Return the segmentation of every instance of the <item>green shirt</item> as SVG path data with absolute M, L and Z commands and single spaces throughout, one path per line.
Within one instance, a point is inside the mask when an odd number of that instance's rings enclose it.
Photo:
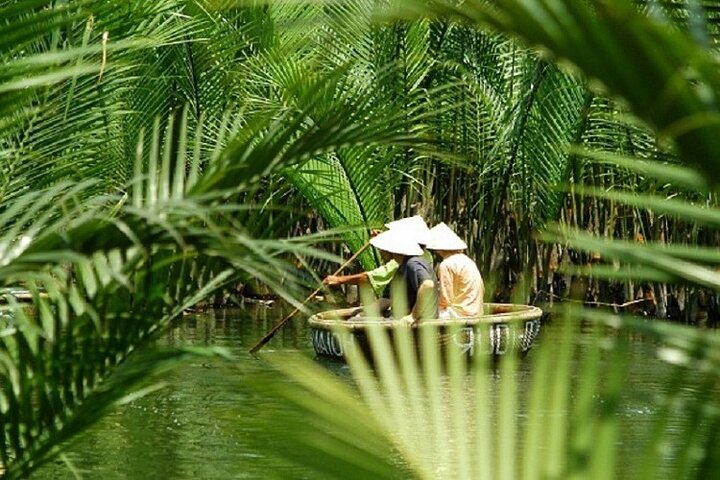
M 371 271 L 367 272 L 369 282 L 375 292 L 376 296 L 380 297 L 385 288 L 390 282 L 394 276 L 399 266 L 395 260 L 390 260 L 389 262 Z
M 399 267 L 398 263 L 394 260 L 390 260 L 389 262 L 371 271 L 366 272 L 368 277 L 369 282 L 377 297 L 381 296 L 385 288 L 391 281 Z M 422 258 L 427 261 L 431 268 L 433 267 L 433 261 L 431 253 L 427 250 L 424 250 Z

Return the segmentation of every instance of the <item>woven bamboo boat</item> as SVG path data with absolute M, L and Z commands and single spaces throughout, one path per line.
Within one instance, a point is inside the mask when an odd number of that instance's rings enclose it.
M 497 356 L 515 352 L 523 357 L 531 348 L 540 331 L 542 309 L 529 305 L 485 303 L 485 315 L 473 318 L 460 318 L 445 320 L 425 320 L 413 328 L 416 339 L 418 329 L 433 326 L 437 328 L 439 344 L 444 346 L 446 351 L 455 351 L 468 356 L 483 354 Z M 310 334 L 315 353 L 319 356 L 342 359 L 350 349 L 360 349 L 367 357 L 371 358 L 370 348 L 367 333 L 368 326 L 375 325 L 382 327 L 391 335 L 398 328 L 407 328 L 390 319 L 365 317 L 353 317 L 361 311 L 361 307 L 318 312 L 309 319 Z

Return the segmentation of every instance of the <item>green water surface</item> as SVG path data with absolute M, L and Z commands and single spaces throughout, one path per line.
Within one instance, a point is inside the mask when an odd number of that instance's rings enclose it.
M 319 478 L 315 472 L 292 463 L 274 453 L 277 445 L 287 442 L 288 430 L 281 418 L 292 413 L 292 406 L 277 398 L 257 393 L 257 389 L 250 388 L 254 382 L 290 382 L 270 368 L 267 358 L 292 351 L 309 358 L 314 358 L 306 324 L 300 317 L 289 323 L 262 351 L 259 357 L 251 357 L 246 351 L 286 312 L 276 307 L 252 305 L 242 309 L 221 310 L 188 316 L 166 333 L 160 343 L 178 346 L 225 346 L 235 357 L 234 362 L 218 358 L 189 359 L 164 377 L 167 387 L 115 410 L 69 446 L 65 457 L 43 467 L 32 478 L 73 479 L 78 474 L 87 479 L 170 479 L 187 480 L 208 479 Z M 619 412 L 623 431 L 619 447 L 620 471 L 631 471 L 633 459 L 642 451 L 656 409 L 656 397 L 669 380 L 670 370 L 652 355 L 653 347 L 640 337 L 632 342 L 632 362 L 625 383 L 627 387 Z M 523 361 L 517 374 L 519 395 L 529 388 L 528 366 L 533 358 L 532 352 Z M 322 366 L 351 383 L 347 366 L 335 361 L 323 361 Z M 544 327 L 539 341 L 554 341 L 554 325 Z M 592 339 L 593 331 L 589 329 L 575 339 L 579 347 Z M 683 431 L 687 426 L 680 422 L 667 428 Z M 521 410 L 517 420 L 522 424 L 524 414 Z M 488 375 L 497 376 L 497 371 L 488 371 Z

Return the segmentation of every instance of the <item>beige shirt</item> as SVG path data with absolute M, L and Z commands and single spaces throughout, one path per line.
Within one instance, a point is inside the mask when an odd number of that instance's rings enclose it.
M 444 259 L 438 268 L 438 274 L 440 289 L 438 303 L 440 310 L 448 310 L 448 315 L 456 317 L 475 317 L 482 314 L 484 285 L 481 275 L 474 261 L 462 253 L 456 253 Z

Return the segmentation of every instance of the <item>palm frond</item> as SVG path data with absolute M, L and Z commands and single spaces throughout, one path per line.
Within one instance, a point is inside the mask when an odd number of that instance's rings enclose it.
M 143 376 L 139 372 L 127 377 L 119 376 L 117 387 L 105 381 L 131 353 L 152 340 L 153 336 L 186 310 L 220 290 L 251 277 L 259 279 L 297 305 L 287 285 L 280 284 L 287 255 L 297 251 L 311 255 L 316 251 L 301 242 L 258 241 L 225 216 L 233 210 L 217 202 L 226 192 L 205 191 L 201 196 L 193 197 L 194 186 L 185 175 L 200 160 L 187 152 L 187 121 L 183 115 L 176 130 L 172 116 L 164 127 L 158 120 L 149 138 L 150 150 L 140 148 L 135 159 L 135 179 L 127 192 L 128 198 L 87 195 L 97 183 L 64 184 L 15 196 L 13 205 L 0 214 L 3 247 L 0 268 L 0 286 L 26 285 L 33 294 L 33 305 L 38 314 L 30 315 L 8 295 L 1 347 L 3 376 L 12 380 L 2 384 L 0 399 L 4 435 L 0 457 L 9 477 L 26 475 L 58 452 L 58 445 L 91 423 Z M 244 160 L 250 163 L 261 161 L 259 157 Z
M 380 473 L 389 464 L 397 466 L 394 475 L 410 475 L 421 479 L 448 476 L 455 478 L 612 478 L 627 475 L 643 478 L 683 476 L 699 467 L 699 458 L 687 456 L 691 448 L 707 457 L 715 434 L 708 428 L 688 435 L 690 440 L 672 435 L 673 424 L 681 419 L 689 425 L 712 425 L 716 417 L 717 400 L 711 397 L 717 378 L 716 338 L 686 327 L 643 322 L 628 317 L 610 316 L 600 312 L 581 313 L 594 323 L 597 334 L 578 352 L 573 344 L 579 328 L 571 319 L 582 311 L 569 309 L 556 314 L 553 338 L 543 337 L 520 372 L 518 360 L 506 357 L 493 368 L 482 355 L 476 356 L 469 367 L 466 359 L 449 351 L 440 354 L 433 329 L 423 329 L 418 353 L 412 345 L 412 336 L 398 331 L 390 342 L 381 329 L 370 334 L 375 368 L 351 352 L 348 359 L 354 378 L 353 385 L 343 384 L 301 358 L 273 362 L 277 369 L 294 381 L 272 389 L 299 408 L 303 424 L 297 424 L 299 441 L 293 459 L 331 478 L 342 476 L 333 466 L 338 464 Z M 630 466 L 621 445 L 625 429 L 619 418 L 629 395 L 626 380 L 631 358 L 629 332 L 640 332 L 657 342 L 656 361 L 664 362 L 672 383 L 663 389 L 653 407 L 654 429 L 646 432 L 639 441 L 649 446 Z M 394 448 L 365 448 L 357 452 L 365 458 L 362 467 L 347 464 L 346 438 L 358 438 L 358 445 L 390 445 Z M 680 402 L 682 387 L 698 389 L 702 398 L 688 411 Z M 336 434 L 317 438 L 309 425 L 322 424 Z M 675 452 L 671 461 L 661 459 L 660 441 Z M 526 400 L 519 399 L 519 384 L 530 378 Z M 367 419 L 369 428 L 361 433 L 355 430 L 360 424 L 356 417 Z M 688 377 L 687 373 L 698 367 L 703 374 Z
M 427 10 L 468 22 L 486 25 L 518 36 L 531 45 L 541 47 L 553 53 L 556 58 L 572 62 L 590 78 L 599 81 L 609 91 L 625 99 L 636 114 L 664 136 L 673 139 L 682 158 L 713 178 L 717 178 L 718 167 L 713 159 L 718 157 L 717 147 L 716 92 L 720 91 L 720 82 L 712 55 L 682 32 L 665 28 L 664 24 L 643 15 L 625 2 L 566 1 L 554 6 L 540 2 L 513 2 L 491 3 L 478 0 L 464 3 L 462 8 L 445 1 L 433 2 Z M 412 8 L 418 9 L 416 2 L 398 2 Z

